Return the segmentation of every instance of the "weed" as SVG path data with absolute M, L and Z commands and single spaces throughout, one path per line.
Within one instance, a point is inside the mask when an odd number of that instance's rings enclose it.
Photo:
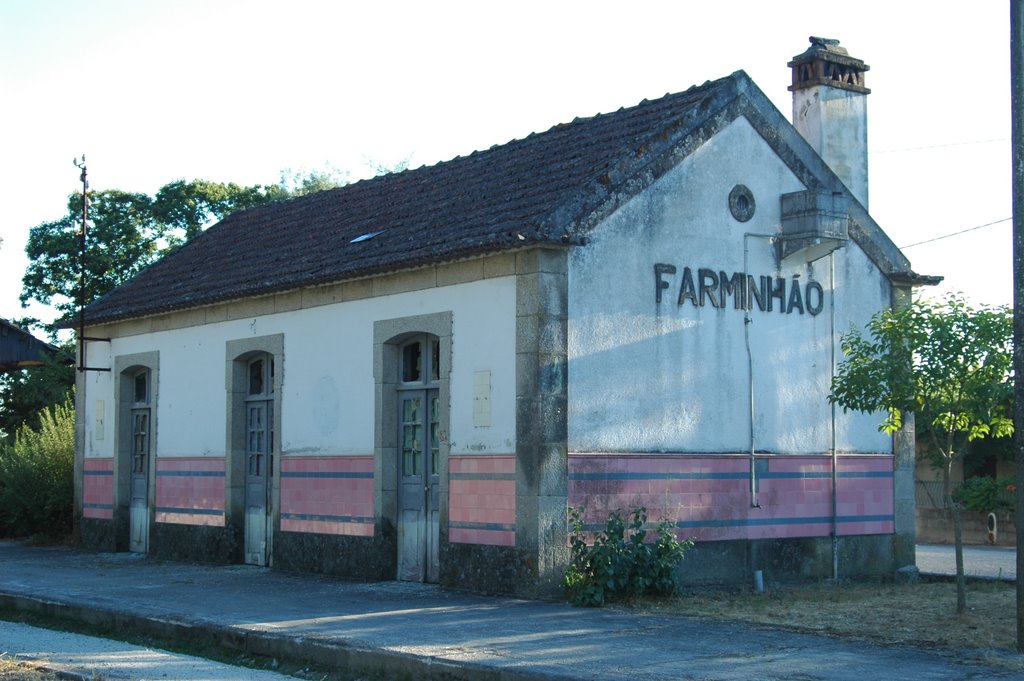
M 676 572 L 685 552 L 694 544 L 689 540 L 680 541 L 676 538 L 674 523 L 666 518 L 657 523 L 655 542 L 646 542 L 647 510 L 643 507 L 635 507 L 628 527 L 618 511 L 609 514 L 606 529 L 596 534 L 592 545 L 587 544 L 583 518 L 586 509 L 570 507 L 569 511 L 571 559 L 563 577 L 563 585 L 574 605 L 599 606 L 610 600 L 632 599 L 645 594 L 662 595 L 674 593 L 676 586 Z

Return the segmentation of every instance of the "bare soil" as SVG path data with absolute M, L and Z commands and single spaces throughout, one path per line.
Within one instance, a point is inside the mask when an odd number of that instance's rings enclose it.
M 694 591 L 680 594 L 670 599 L 646 600 L 634 605 L 649 612 L 681 614 L 750 623 L 774 628 L 860 640 L 883 645 L 944 649 L 981 661 L 1024 671 L 1024 655 L 1016 654 L 1016 584 L 1004 582 L 969 582 L 967 586 L 967 613 L 956 615 L 956 588 L 953 582 L 918 581 L 908 584 L 822 583 L 813 585 L 783 586 L 756 593 L 752 590 L 727 592 Z

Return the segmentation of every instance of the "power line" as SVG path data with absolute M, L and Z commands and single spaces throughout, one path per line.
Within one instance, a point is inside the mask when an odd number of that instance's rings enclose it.
M 900 247 L 901 249 L 905 249 L 941 240 L 990 226 L 1010 221 L 1012 217 L 992 222 L 965 229 L 926 240 Z

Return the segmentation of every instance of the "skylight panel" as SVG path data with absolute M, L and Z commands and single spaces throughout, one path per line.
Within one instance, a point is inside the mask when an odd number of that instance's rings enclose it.
M 374 232 L 366 233 L 356 237 L 350 240 L 350 243 L 357 243 L 369 240 L 381 234 L 387 230 L 380 230 Z

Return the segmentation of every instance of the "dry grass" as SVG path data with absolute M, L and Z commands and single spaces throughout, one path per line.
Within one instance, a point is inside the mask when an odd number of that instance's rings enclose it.
M 38 669 L 28 663 L 20 662 L 14 660 L 4 654 L 0 654 L 0 681 L 57 681 L 58 677 L 51 672 Z
M 821 634 L 887 645 L 945 649 L 981 661 L 1024 671 L 1024 656 L 1016 654 L 1016 597 L 1014 584 L 1002 582 L 969 582 L 967 589 L 968 612 L 961 616 L 955 614 L 956 595 L 954 583 L 920 581 L 910 584 L 823 583 L 809 586 L 783 586 L 770 589 L 764 593 L 700 591 L 682 594 L 670 600 L 646 601 L 637 605 L 644 610 L 661 613 L 668 612 L 751 623 L 793 631 Z

